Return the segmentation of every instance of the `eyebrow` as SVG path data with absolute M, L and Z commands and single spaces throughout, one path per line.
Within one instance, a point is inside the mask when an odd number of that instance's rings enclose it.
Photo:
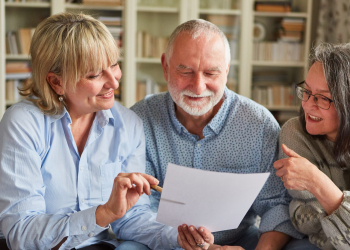
M 181 64 L 176 67 L 177 70 L 188 69 L 192 70 L 192 68 L 188 66 Z M 221 68 L 219 67 L 214 67 L 206 70 L 207 71 L 220 71 L 221 73 Z
M 323 93 L 330 93 L 330 91 L 328 90 L 318 90 L 318 92 Z M 311 87 L 306 83 L 308 82 L 304 81 L 305 85 L 308 85 L 306 86 Z

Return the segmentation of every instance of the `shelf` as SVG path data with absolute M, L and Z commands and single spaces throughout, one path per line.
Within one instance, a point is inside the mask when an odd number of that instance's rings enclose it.
M 6 56 L 6 60 L 29 60 L 31 59 L 29 55 L 25 55 L 21 54 L 17 55 L 13 55 L 7 54 Z
M 255 66 L 275 67 L 305 67 L 305 63 L 304 62 L 300 62 L 282 61 L 252 61 L 252 65 Z
M 230 66 L 238 66 L 239 65 L 239 61 L 237 60 L 231 60 L 230 62 Z
M 273 111 L 294 111 L 298 112 L 300 110 L 300 106 L 265 106 L 268 110 Z
M 138 12 L 152 12 L 169 13 L 178 13 L 179 11 L 180 10 L 176 7 L 156 7 L 142 6 L 138 6 L 137 9 Z
M 267 17 L 288 17 L 303 18 L 307 18 L 308 16 L 308 14 L 303 12 L 290 12 L 286 13 L 280 12 L 262 12 L 254 11 L 254 16 Z
M 5 2 L 5 7 L 11 7 L 34 8 L 47 8 L 51 7 L 51 3 L 49 2 Z
M 118 10 L 120 11 L 124 10 L 124 6 L 108 6 L 92 5 L 74 4 L 70 3 L 66 3 L 65 5 L 66 9 L 86 9 L 101 10 L 105 10 L 114 11 Z
M 241 11 L 239 10 L 235 10 L 219 9 L 200 9 L 199 12 L 199 14 L 207 14 L 224 15 L 240 15 L 241 13 Z
M 6 74 L 6 80 L 18 79 L 18 80 L 30 78 L 31 77 L 31 73 L 29 72 L 27 73 L 16 73 Z
M 161 64 L 161 59 L 159 58 L 136 58 L 136 62 L 139 63 L 150 63 Z

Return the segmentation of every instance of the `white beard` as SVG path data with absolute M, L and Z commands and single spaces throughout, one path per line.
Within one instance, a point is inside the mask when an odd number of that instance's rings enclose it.
M 223 96 L 224 90 L 224 85 L 215 95 L 214 91 L 206 90 L 199 95 L 197 95 L 190 91 L 185 89 L 186 90 L 178 91 L 175 86 L 175 85 L 168 81 L 169 92 L 174 102 L 186 112 L 193 116 L 201 116 L 205 114 L 209 111 L 220 101 Z M 186 96 L 198 98 L 205 97 L 205 99 L 198 101 L 190 101 Z

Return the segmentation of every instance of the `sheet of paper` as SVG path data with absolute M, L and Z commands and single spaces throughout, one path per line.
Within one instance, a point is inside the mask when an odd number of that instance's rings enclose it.
M 237 228 L 262 188 L 270 173 L 246 174 L 238 174 L 207 171 L 184 167 L 169 163 L 167 169 L 156 221 L 176 228 L 183 223 L 197 227 L 203 226 L 212 232 Z

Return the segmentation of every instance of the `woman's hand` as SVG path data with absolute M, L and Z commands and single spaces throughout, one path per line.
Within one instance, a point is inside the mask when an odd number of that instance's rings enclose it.
M 182 225 L 178 227 L 178 231 L 179 233 L 177 238 L 178 242 L 183 249 L 188 250 L 197 249 L 195 250 L 200 250 L 204 249 L 207 250 L 211 244 L 213 244 L 214 240 L 214 236 L 205 228 L 203 227 L 199 227 L 198 230 L 193 226 L 189 226 L 189 227 L 185 224 Z M 200 247 L 201 244 L 203 244 L 203 247 Z
M 119 173 L 117 177 L 115 178 L 111 194 L 109 200 L 105 204 L 98 207 L 96 211 L 96 222 L 99 226 L 104 227 L 110 223 L 124 216 L 127 211 L 137 202 L 141 195 L 145 193 L 149 196 L 151 194 L 150 187 L 151 184 L 156 185 L 160 182 L 157 179 L 149 175 L 142 173 Z
M 289 158 L 277 160 L 274 164 L 274 166 L 277 170 L 276 175 L 281 178 L 284 183 L 284 185 L 287 189 L 300 190 L 307 190 L 312 193 L 324 209 L 328 215 L 329 214 L 333 213 L 340 205 L 343 199 L 343 192 L 335 185 L 331 179 L 306 159 L 300 156 L 283 144 L 282 149 Z
M 323 174 L 316 166 L 311 163 L 306 159 L 300 156 L 292 150 L 287 147 L 287 146 L 283 144 L 282 147 L 283 152 L 290 157 L 278 160 L 273 164 L 276 169 L 276 175 L 281 178 L 284 183 L 284 185 L 287 189 L 300 190 L 300 191 L 305 190 L 311 191 L 311 189 L 316 185 L 319 180 L 318 175 Z

